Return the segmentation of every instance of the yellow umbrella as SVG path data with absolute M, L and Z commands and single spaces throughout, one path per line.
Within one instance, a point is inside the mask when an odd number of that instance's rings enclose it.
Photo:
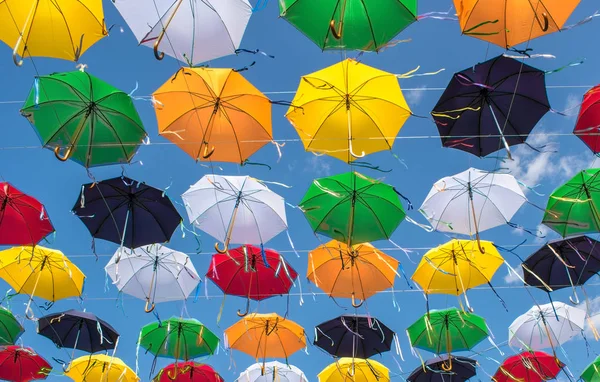
M 88 355 L 80 357 L 72 361 L 65 373 L 66 376 L 77 382 L 110 382 L 114 381 L 125 382 L 136 382 L 141 380 L 130 367 L 128 367 L 121 359 L 101 354 L 98 355 Z
M 16 65 L 21 66 L 23 62 L 18 56 L 37 56 L 50 57 L 76 61 L 89 47 L 108 34 L 105 26 L 102 0 L 1 0 L 0 5 L 0 20 L 4 21 L 0 25 L 0 40 L 13 48 L 13 59 Z
M 318 378 L 319 382 L 390 382 L 389 369 L 377 361 L 354 358 L 341 358 L 336 362 L 329 365 L 318 374 Z
M 337 64 L 302 77 L 299 87 L 286 116 L 297 131 L 307 151 L 327 154 L 349 163 L 370 153 L 386 150 L 391 150 L 400 129 L 412 113 L 401 91 L 397 77 L 393 74 L 373 68 L 353 60 L 348 59 Z

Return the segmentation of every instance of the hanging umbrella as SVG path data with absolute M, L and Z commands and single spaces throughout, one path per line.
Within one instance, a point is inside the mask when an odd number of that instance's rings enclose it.
M 55 230 L 47 215 L 44 207 L 39 201 L 32 197 L 23 193 L 7 182 L 0 182 L 0 198 L 1 202 L 0 211 L 0 245 L 35 245 Z
M 566 183 L 556 189 L 550 196 L 542 222 L 544 224 L 564 237 L 578 234 L 600 232 L 600 213 L 598 208 L 600 207 L 600 180 L 598 176 L 600 168 L 582 170 Z
M 113 0 L 113 2 L 141 45 L 153 47 L 156 59 L 162 60 L 165 54 L 175 58 L 191 66 L 235 53 L 239 47 L 252 12 L 252 7 L 247 0 L 192 0 L 188 1 L 178 0 L 172 0 L 156 2 L 151 6 L 147 6 L 146 0 Z
M 159 127 L 159 134 L 173 142 L 195 160 L 243 164 L 252 155 L 262 147 L 272 140 L 271 101 L 238 72 L 232 69 L 204 68 L 183 68 L 178 71 L 157 90 L 153 94 L 155 109 Z
M 50 314 L 39 318 L 37 322 L 37 333 L 53 341 L 56 346 L 60 348 L 68 348 L 80 350 L 90 353 L 112 350 L 117 347 L 118 340 L 120 335 L 111 325 L 90 313 L 74 310 L 70 310 L 63 312 Z
M 356 172 L 351 172 L 314 180 L 299 205 L 314 232 L 351 245 L 385 239 L 389 239 L 394 231 L 406 216 L 405 212 L 400 201 L 398 193 L 394 187 Z
M 145 311 L 148 313 L 155 309 L 155 303 L 184 300 L 197 288 L 200 282 L 200 278 L 190 258 L 185 254 L 154 243 L 154 245 L 137 248 L 133 250 L 120 248 L 105 267 L 106 272 L 120 292 L 131 295 L 146 302 Z
M 510 159 L 510 146 L 525 143 L 528 136 L 537 123 L 550 109 L 545 82 L 545 72 L 508 57 L 501 55 L 454 74 L 449 84 L 431 113 L 436 122 L 443 146 L 462 150 L 480 157 L 484 157 L 503 148 L 507 148 L 507 153 Z
M 0 380 L 4 380 L 14 382 L 26 382 L 34 380 L 41 380 L 46 379 L 52 369 L 51 365 L 43 358 L 34 351 L 33 349 L 19 346 L 8 346 L 0 348 Z
M 251 356 L 258 360 L 260 358 L 264 359 L 269 358 L 283 358 L 288 359 L 290 355 L 306 347 L 306 342 L 304 329 L 293 321 L 284 318 L 274 313 L 266 314 L 251 313 L 246 316 L 225 330 L 225 342 L 228 348 L 242 352 Z
M 274 361 L 263 364 L 253 364 L 240 374 L 240 375 L 236 380 L 236 382 L 269 382 L 273 381 L 284 382 L 308 382 L 308 380 L 303 372 L 298 368 L 296 366 L 283 364 L 277 361 Z
M 580 109 L 576 124 L 573 133 L 585 143 L 594 154 L 600 153 L 600 85 L 597 85 L 585 93 Z
M 360 358 L 365 359 L 389 351 L 393 340 L 396 334 L 380 321 L 374 317 L 353 315 L 343 315 L 332 320 L 322 323 L 315 327 L 315 337 L 314 344 L 334 356 L 339 358 L 343 357 Z
M 473 359 L 464 357 L 450 355 L 442 355 L 442 356 L 427 360 L 424 365 L 416 368 L 407 379 L 408 382 L 464 382 L 476 375 L 477 361 Z M 446 372 L 442 367 L 447 364 L 450 357 L 452 358 L 452 367 Z
M 85 72 L 75 71 L 71 72 L 50 74 L 46 76 L 36 77 L 34 85 L 20 113 L 34 126 L 44 147 L 51 149 L 59 160 L 64 161 L 71 159 L 87 168 L 104 165 L 129 163 L 147 135 L 131 98 L 128 94 Z
M 323 369 L 318 375 L 319 382 L 345 382 L 349 381 L 356 382 L 390 382 L 389 369 L 377 361 L 351 358 L 342 358 Z
M 585 324 L 586 314 L 584 310 L 570 306 L 561 302 L 555 302 L 543 305 L 536 305 L 531 308 L 524 314 L 516 318 L 509 327 L 509 345 L 520 349 L 539 350 L 550 348 L 554 351 L 555 347 L 561 345 L 575 336 L 582 333 Z
M 492 378 L 492 382 L 520 382 L 524 381 L 531 382 L 540 382 L 555 379 L 565 365 L 553 356 L 542 352 L 524 352 L 506 359 Z
M 368 66 L 348 58 L 342 62 L 303 77 L 286 117 L 295 128 L 307 151 L 329 155 L 346 162 L 351 162 L 368 154 L 391 149 L 401 128 L 412 113 L 404 98 L 395 75 Z M 383 8 L 383 2 L 378 2 L 376 7 L 390 16 L 390 9 Z M 298 0 L 295 4 L 308 6 L 308 1 Z M 311 8 L 312 14 L 316 14 L 317 9 Z M 310 17 L 310 22 L 314 23 L 314 18 Z M 331 3 L 326 0 L 321 3 Z
M 225 254 L 214 254 L 206 277 L 215 283 L 225 294 L 247 298 L 247 304 L 245 314 L 238 310 L 238 315 L 243 316 L 248 313 L 250 300 L 260 301 L 278 295 L 288 294 L 299 274 L 289 265 L 281 255 L 272 250 L 264 250 L 265 257 L 261 256 L 262 249 L 249 245 L 230 250 Z
M 96 355 L 88 355 L 77 358 L 71 362 L 64 375 L 77 382 L 107 381 L 130 382 L 138 382 L 140 379 L 133 370 L 126 365 L 121 359 L 101 354 Z
M 462 33 L 497 45 L 504 49 L 526 42 L 541 36 L 560 31 L 581 0 L 568 0 L 556 2 L 521 0 L 511 1 L 505 0 L 486 5 L 468 0 L 453 0 Z
M 219 248 L 215 243 L 215 249 L 220 253 L 226 253 L 230 243 L 260 245 L 262 250 L 263 244 L 288 228 L 287 223 L 284 199 L 270 190 L 260 181 L 247 176 L 230 176 L 206 175 L 186 191 L 182 196 L 190 223 L 224 243 L 224 249 Z
M 130 248 L 135 248 L 156 243 L 168 242 L 176 229 L 183 220 L 169 198 L 163 191 L 126 177 L 117 177 L 97 182 L 83 185 L 81 194 L 72 210 L 87 227 L 93 238 L 103 239 Z
M 151 382 L 171 382 L 175 381 L 180 382 L 224 382 L 224 380 L 211 366 L 190 361 L 191 362 L 177 363 L 171 364 L 163 368 Z
M 335 0 L 327 0 L 316 2 L 305 0 L 281 0 L 279 4 L 280 15 L 308 37 L 323 50 L 337 49 L 348 50 L 377 51 L 386 48 L 392 39 L 408 26 L 417 20 L 417 0 L 390 0 L 378 1 L 346 0 L 342 2 Z
M 360 307 L 364 300 L 383 290 L 393 287 L 399 264 L 397 260 L 381 252 L 368 243 L 355 245 L 350 248 L 341 242 L 332 241 L 318 247 L 309 253 L 307 275 L 308 280 L 321 289 L 331 297 L 338 298 L 351 298 L 353 307 Z M 356 299 L 363 300 L 357 304 Z
M 433 186 L 420 208 L 420 212 L 429 220 L 436 231 L 476 236 L 479 243 L 479 233 L 492 228 L 508 223 L 520 208 L 527 200 L 517 181 L 512 175 L 489 172 L 473 168 L 470 168 L 464 172 L 440 179 Z
M 138 344 L 149 352 L 157 357 L 173 358 L 177 360 L 181 359 L 187 361 L 196 358 L 210 356 L 218 349 L 219 339 L 215 334 L 199 321 L 195 319 L 186 319 L 173 317 L 167 320 L 149 323 L 141 329 Z
M 599 356 L 589 365 L 586 368 L 581 375 L 580 379 L 586 382 L 595 382 L 600 381 L 600 356 Z
M 0 40 L 13 49 L 13 61 L 17 66 L 21 66 L 23 62 L 19 57 L 47 57 L 58 58 L 73 61 L 78 61 L 81 55 L 94 44 L 108 34 L 104 21 L 104 14 L 101 0 L 91 0 L 84 2 L 74 2 L 66 0 L 5 0 L 0 3 L 0 19 L 4 20 L 3 26 L 0 30 Z
M 23 326 L 20 324 L 12 313 L 12 312 L 5 308 L 0 306 L 0 346 L 13 345 L 22 334 L 23 334 L 24 330 Z

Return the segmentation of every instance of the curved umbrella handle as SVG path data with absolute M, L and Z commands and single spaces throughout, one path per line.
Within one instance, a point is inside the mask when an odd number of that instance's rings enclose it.
M 215 243 L 215 245 L 214 247 L 217 252 L 221 254 L 224 254 L 228 252 L 228 244 L 229 246 L 228 240 L 224 243 L 224 247 L 223 249 L 219 248 L 219 242 Z
M 209 152 L 208 143 L 206 142 L 204 142 L 205 145 L 203 154 L 202 155 L 203 159 L 207 159 L 211 157 L 213 154 L 215 150 L 215 148 L 216 147 L 212 146 Z
M 570 296 L 569 299 L 570 300 L 572 304 L 577 305 L 581 302 L 580 301 L 577 294 L 575 292 L 574 296 Z
M 540 24 L 540 26 L 543 32 L 547 32 L 549 28 L 549 19 L 547 14 L 545 13 L 542 14 L 542 15 L 544 22 L 543 24 Z M 539 23 L 539 18 L 538 21 Z M 537 20 L 537 17 L 536 18 Z
M 250 301 L 248 297 L 247 302 L 245 312 L 242 313 L 238 308 L 237 315 L 240 317 L 244 317 L 249 313 Z
M 17 51 L 17 47 L 15 47 L 15 48 L 12 55 L 14 64 L 19 67 L 21 67 L 23 64 L 23 59 L 18 57 Z
M 167 370 L 167 376 L 169 380 L 174 381 L 177 379 L 178 375 L 177 371 L 177 367 L 175 367 L 174 374 L 174 376 L 171 372 L 171 370 Z
M 483 254 L 485 254 L 486 253 L 484 248 L 481 245 L 480 237 L 478 231 L 476 234 L 476 238 L 479 251 Z
M 155 304 L 156 303 L 152 302 L 150 308 L 149 307 L 150 302 L 148 298 L 146 301 L 145 307 L 144 309 L 146 313 L 151 313 L 155 308 Z
M 450 356 L 448 359 L 448 363 L 444 362 L 443 361 L 441 367 L 444 371 L 448 372 L 452 370 L 453 368 L 452 363 L 452 359 Z
M 71 155 L 72 151 L 72 146 L 69 146 L 63 154 L 60 154 L 61 148 L 59 147 L 55 147 L 55 149 L 53 150 L 57 159 L 63 162 L 67 161 Z
M 330 22 L 330 29 L 331 33 L 336 40 L 340 40 L 342 36 L 343 30 L 343 21 L 340 21 L 339 26 L 340 27 L 336 29 L 335 22 L 336 21 L 332 19 Z
M 356 303 L 356 301 L 354 293 L 353 292 L 351 299 L 351 303 L 354 308 L 358 308 L 362 306 L 364 302 L 364 300 L 363 300 L 358 303 Z
M 158 60 L 163 60 L 165 54 L 163 53 L 165 52 L 160 52 L 158 51 L 159 45 L 162 39 L 162 34 L 163 36 L 164 32 L 161 32 L 161 34 L 157 40 L 156 40 L 153 48 L 155 57 Z

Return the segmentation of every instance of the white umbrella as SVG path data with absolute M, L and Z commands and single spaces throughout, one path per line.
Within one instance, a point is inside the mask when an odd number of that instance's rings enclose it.
M 539 350 L 547 348 L 553 348 L 562 344 L 581 333 L 584 328 L 586 316 L 586 312 L 581 309 L 573 307 L 561 302 L 556 302 L 538 306 L 534 306 L 524 314 L 518 317 L 509 327 L 509 345 L 515 347 L 522 348 L 529 348 L 535 350 Z
M 239 382 L 270 382 L 274 381 L 287 382 L 308 382 L 308 381 L 303 372 L 295 366 L 291 365 L 287 365 L 277 361 L 269 362 L 263 364 L 256 364 L 252 365 L 242 372 L 236 381 Z
M 120 292 L 127 294 L 146 301 L 146 312 L 152 312 L 156 303 L 181 300 L 185 300 L 200 282 L 200 278 L 189 257 L 185 254 L 157 244 L 147 246 L 137 248 L 133 250 L 123 247 L 118 250 L 106 266 L 105 270 Z
M 219 249 L 217 244 L 215 248 L 221 253 L 226 252 L 230 243 L 243 244 L 261 245 L 287 229 L 287 223 L 284 198 L 270 190 L 262 182 L 247 176 L 230 176 L 206 175 L 184 193 L 182 197 L 190 222 L 200 229 L 225 244 L 225 249 Z
M 162 59 L 164 55 L 161 51 L 189 65 L 194 65 L 207 61 L 232 54 L 238 49 L 250 17 L 252 13 L 252 8 L 248 0 L 113 0 L 113 2 L 141 45 L 153 47 L 157 59 Z

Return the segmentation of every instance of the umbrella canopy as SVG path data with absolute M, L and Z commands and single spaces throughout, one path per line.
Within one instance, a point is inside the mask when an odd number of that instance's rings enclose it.
M 45 237 L 55 231 L 43 205 L 37 200 L 31 196 L 24 194 L 9 183 L 5 182 L 0 182 L 0 245 L 35 245 Z
M 156 58 L 161 60 L 166 54 L 192 66 L 235 53 L 239 47 L 252 12 L 252 7 L 247 0 L 194 0 L 188 1 L 176 0 L 164 0 L 156 1 L 153 6 L 148 7 L 146 0 L 113 0 L 113 2 L 141 45 L 153 47 Z
M 509 327 L 509 345 L 521 349 L 540 350 L 548 348 L 552 349 L 566 342 L 575 336 L 581 333 L 584 328 L 586 316 L 586 311 L 573 307 L 561 302 L 554 302 L 543 305 L 536 305 L 531 308 L 524 314 L 516 318 Z
M 555 379 L 565 365 L 554 356 L 543 352 L 532 352 L 526 352 L 507 358 L 502 364 L 492 378 L 492 382 L 519 382 L 523 381 L 532 382 L 540 382 Z
M 195 290 L 200 282 L 200 278 L 190 258 L 185 254 L 160 245 L 156 244 L 144 247 L 140 247 L 132 250 L 120 248 L 105 267 L 106 272 L 120 292 L 128 294 L 140 299 L 146 301 L 145 312 L 151 312 L 154 308 L 156 303 L 184 300 Z
M 585 382 L 595 382 L 600 381 L 600 356 L 599 356 L 589 365 L 586 368 L 581 375 L 581 379 Z
M 210 356 L 217 350 L 219 342 L 219 338 L 203 324 L 199 321 L 195 319 L 185 319 L 172 317 L 170 319 L 158 322 L 153 322 L 145 326 L 141 330 L 138 342 L 141 347 L 158 357 L 188 360 L 200 357 Z
M 256 359 L 277 358 L 283 358 L 287 359 L 292 354 L 306 347 L 306 341 L 304 329 L 293 321 L 284 318 L 274 313 L 264 314 L 253 313 L 246 316 L 225 330 L 225 342 L 230 349 L 234 349 L 249 355 Z
M 566 0 L 558 2 L 533 2 L 526 0 L 503 1 L 485 5 L 479 2 L 470 0 L 453 0 L 462 33 L 497 45 L 504 49 L 526 42 L 541 36 L 560 31 L 572 13 L 580 2 L 580 0 Z
M 299 205 L 314 232 L 348 244 L 348 246 L 378 240 L 389 239 L 394 231 L 406 216 L 405 212 L 400 201 L 398 193 L 394 187 L 356 172 L 350 172 L 342 174 L 314 180 Z
M 50 314 L 39 318 L 37 322 L 37 333 L 53 341 L 56 346 L 60 348 L 67 348 L 76 349 L 91 353 L 115 349 L 120 335 L 113 327 L 93 314 L 85 312 L 73 310 L 69 310 L 64 312 Z
M 104 14 L 101 0 L 90 0 L 73 2 L 68 0 L 4 0 L 0 5 L 0 19 L 5 20 L 0 30 L 0 40 L 13 49 L 13 60 L 19 67 L 23 62 L 18 57 L 30 56 L 58 58 L 73 61 L 78 61 L 80 57 L 88 48 L 108 34 L 104 21 Z
M 393 287 L 399 263 L 396 259 L 381 252 L 368 243 L 355 245 L 350 248 L 345 244 L 334 240 L 309 252 L 307 278 L 331 297 L 338 298 L 352 298 L 354 306 L 358 307 L 363 303 L 356 304 L 355 299 L 364 300 L 383 290 Z
M 71 159 L 87 168 L 104 165 L 129 163 L 147 135 L 131 98 L 128 94 L 85 72 L 74 71 L 72 72 L 51 74 L 46 76 L 36 77 L 34 85 L 21 111 L 34 127 L 44 147 L 51 149 L 59 160 L 64 161 Z M 45 8 L 55 8 L 49 5 Z
M 582 285 L 600 271 L 600 243 L 593 239 L 582 235 L 565 239 L 552 241 L 543 246 L 524 261 L 522 265 L 528 271 L 524 272 L 524 281 L 528 284 L 547 291 L 546 285 L 554 291 L 572 286 Z
M 510 146 L 524 143 L 531 131 L 542 117 L 550 110 L 545 81 L 545 72 L 508 57 L 501 55 L 454 74 L 449 84 L 431 113 L 436 122 L 443 146 L 458 149 L 482 157 L 506 147 L 510 157 Z
M 504 262 L 503 258 L 498 252 L 493 243 L 482 240 L 479 246 L 475 240 L 458 240 L 454 239 L 429 251 L 424 255 L 411 278 L 421 287 L 426 294 L 445 294 L 460 295 L 475 287 L 490 283 L 494 274 Z
M 34 351 L 33 349 L 19 346 L 7 346 L 0 348 L 0 379 L 13 382 L 28 382 L 34 380 L 41 380 L 46 379 L 52 369 L 51 365 L 43 358 Z
M 600 168 L 582 170 L 566 183 L 559 187 L 550 195 L 543 219 L 542 223 L 557 232 L 564 237 L 585 233 L 600 232 L 600 179 L 598 175 L 600 172 Z
M 430 359 L 425 362 L 425 367 L 421 366 L 417 367 L 410 375 L 407 379 L 408 382 L 464 382 L 476 375 L 477 361 L 473 359 L 464 357 L 449 355 L 442 355 L 442 356 Z M 451 368 L 448 370 L 444 370 L 445 365 L 449 364 L 448 358 L 452 358 Z
M 295 128 L 307 151 L 329 155 L 346 162 L 351 162 L 368 154 L 391 149 L 401 128 L 412 113 L 402 93 L 396 76 L 350 59 L 303 77 L 286 117 Z M 307 19 L 312 25 L 318 26 L 313 17 L 317 12 L 314 3 L 298 0 L 295 4 L 310 6 L 312 16 Z M 375 7 L 391 16 L 390 9 L 384 7 L 380 0 Z M 334 1 L 326 0 L 318 4 L 335 3 Z M 353 0 L 346 1 L 355 4 Z
M 240 375 L 236 380 L 236 382 L 269 382 L 273 381 L 288 382 L 308 382 L 308 380 L 302 371 L 294 365 L 287 365 L 277 361 L 273 361 L 271 362 L 267 362 L 263 364 L 253 364 L 240 374 Z
M 82 190 L 77 202 L 72 210 L 87 227 L 93 238 L 103 239 L 130 248 L 135 248 L 156 243 L 168 242 L 175 230 L 183 221 L 170 199 L 163 191 L 126 177 L 118 177 L 83 185 Z
M 190 361 L 188 362 L 171 364 L 163 368 L 151 382 L 171 382 L 175 381 L 180 382 L 224 382 L 224 380 L 211 366 Z
M 281 0 L 279 4 L 280 16 L 288 21 L 309 38 L 323 50 L 338 49 L 347 50 L 378 51 L 385 48 L 396 35 L 417 20 L 417 0 L 389 0 L 379 1 L 347 0 L 341 3 L 336 0 L 327 0 L 316 2 L 312 2 L 308 0 Z
M 232 69 L 206 68 L 182 68 L 153 93 L 155 109 L 159 127 L 159 134 L 170 140 L 197 161 L 228 162 L 242 164 L 253 154 L 272 140 L 271 101 L 238 72 Z
M 320 324 L 315 329 L 315 337 L 314 344 L 334 356 L 339 358 L 343 357 L 360 358 L 364 359 L 389 351 L 395 335 L 393 331 L 377 319 L 369 316 L 343 315 L 336 318 Z
M 589 148 L 592 152 L 596 154 L 600 152 L 600 136 L 599 132 L 600 124 L 600 85 L 597 85 L 585 93 L 580 109 L 576 124 L 573 133 L 581 139 Z
M 0 306 L 0 346 L 13 345 L 21 335 L 25 331 L 23 327 L 17 320 L 10 310 Z
M 121 359 L 101 354 L 96 355 L 88 355 L 80 357 L 72 361 L 64 375 L 77 382 L 106 381 L 133 382 L 138 382 L 140 379 L 133 370 L 124 363 Z
M 377 361 L 351 358 L 342 358 L 329 365 L 318 374 L 318 382 L 344 382 L 348 381 L 359 382 L 390 382 L 389 369 Z
M 226 253 L 230 243 L 261 245 L 288 228 L 285 210 L 285 202 L 283 198 L 269 189 L 266 185 L 255 179 L 248 176 L 230 176 L 206 175 L 186 191 L 182 196 L 190 223 L 225 244 L 223 249 L 218 248 L 218 243 L 214 246 L 219 253 Z

